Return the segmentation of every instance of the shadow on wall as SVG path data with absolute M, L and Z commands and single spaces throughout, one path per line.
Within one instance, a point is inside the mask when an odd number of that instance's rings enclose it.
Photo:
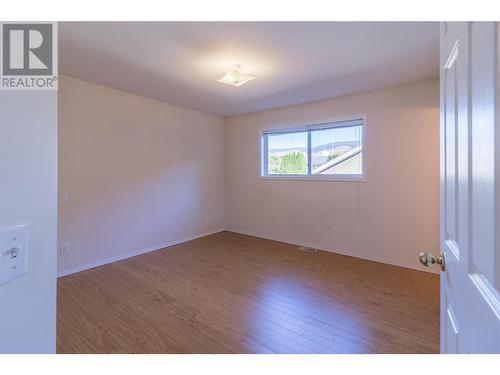
M 66 77 L 60 81 L 59 145 L 59 193 L 68 193 L 69 203 L 59 205 L 59 243 L 67 243 L 67 252 L 58 256 L 59 271 L 73 268 L 224 228 L 224 171 L 223 167 L 224 137 L 223 119 Z

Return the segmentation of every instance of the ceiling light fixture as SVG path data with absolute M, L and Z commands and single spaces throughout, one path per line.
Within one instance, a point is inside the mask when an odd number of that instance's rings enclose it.
M 233 70 L 227 73 L 221 78 L 217 81 L 219 82 L 227 84 L 238 87 L 254 79 L 255 79 L 255 77 L 247 74 L 242 73 L 238 70 L 242 67 L 238 64 L 233 66 Z

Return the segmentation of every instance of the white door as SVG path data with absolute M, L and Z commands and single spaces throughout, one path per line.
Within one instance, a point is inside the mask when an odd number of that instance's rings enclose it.
M 445 270 L 441 274 L 441 353 L 500 353 L 500 125 L 500 93 L 499 24 L 495 22 L 454 22 L 442 23 L 440 31 L 440 54 L 441 126 L 440 131 L 441 145 L 441 249 L 445 262 Z

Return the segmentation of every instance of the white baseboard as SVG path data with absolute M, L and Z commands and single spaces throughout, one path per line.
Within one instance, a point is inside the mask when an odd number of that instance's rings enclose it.
M 133 257 L 144 254 L 150 252 L 159 250 L 176 245 L 210 235 L 221 232 L 227 230 L 224 228 L 219 228 L 219 229 L 195 235 L 187 237 L 182 239 L 160 244 L 150 247 L 143 249 L 130 252 L 117 256 L 100 260 L 87 264 L 60 271 L 58 271 L 57 276 L 58 278 L 90 269 L 125 259 Z
M 338 254 L 369 260 L 401 267 L 437 274 L 439 272 L 434 269 L 421 266 L 416 262 L 414 264 L 410 264 L 382 257 L 378 257 L 364 254 L 363 253 L 326 248 L 317 244 L 303 243 L 299 243 L 286 239 L 264 234 L 256 233 L 228 227 L 226 230 L 232 232 L 265 239 L 292 244 L 298 246 L 303 246 Z M 417 260 L 417 254 L 415 256 Z
M 317 244 L 301 243 L 287 239 L 269 235 L 263 234 L 232 228 L 219 228 L 219 229 L 191 236 L 185 238 L 130 252 L 117 256 L 100 260 L 95 262 L 60 271 L 58 272 L 57 277 L 61 277 L 87 270 L 93 268 L 150 252 L 159 250 L 210 235 L 224 231 L 228 231 L 255 237 L 277 241 L 300 246 L 304 246 L 314 248 L 320 250 L 348 256 L 364 259 L 421 271 L 433 273 L 440 273 L 433 269 L 421 267 L 419 264 L 410 264 L 381 257 L 376 257 L 357 252 L 339 250 L 326 248 Z

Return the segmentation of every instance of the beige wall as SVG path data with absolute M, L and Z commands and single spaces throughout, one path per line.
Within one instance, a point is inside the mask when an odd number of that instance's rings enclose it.
M 438 80 L 430 80 L 333 99 L 224 119 L 67 77 L 60 81 L 59 102 L 59 193 L 69 193 L 69 203 L 59 206 L 59 242 L 68 244 L 69 253 L 59 255 L 58 273 L 66 274 L 227 228 L 232 230 L 419 269 L 416 256 L 420 250 L 439 250 L 439 205 Z M 367 182 L 344 182 L 273 180 L 259 178 L 260 148 L 259 130 L 320 122 L 355 115 L 367 115 Z
M 233 117 L 226 120 L 227 225 L 231 230 L 319 248 L 422 270 L 417 261 L 418 252 L 424 250 L 438 251 L 439 247 L 439 84 L 437 80 L 428 80 L 344 97 Z M 337 182 L 259 179 L 260 149 L 259 130 L 316 123 L 354 115 L 366 115 L 367 182 Z
M 59 198 L 64 193 L 68 194 L 69 202 L 63 205 L 59 202 L 59 243 L 67 243 L 69 251 L 58 256 L 58 270 L 60 274 L 72 272 L 219 230 L 225 226 L 224 119 L 63 76 L 59 84 Z

